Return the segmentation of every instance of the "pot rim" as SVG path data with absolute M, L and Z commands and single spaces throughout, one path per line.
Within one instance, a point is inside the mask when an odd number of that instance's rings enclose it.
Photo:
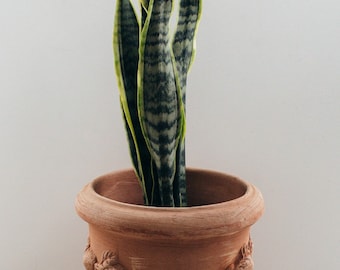
M 160 238 L 193 238 L 197 237 L 202 238 L 209 237 L 212 235 L 220 235 L 231 234 L 254 224 L 262 215 L 264 211 L 264 204 L 262 195 L 258 189 L 253 185 L 245 181 L 231 175 L 216 171 L 210 170 L 191 168 L 187 168 L 187 172 L 220 174 L 239 182 L 246 187 L 245 193 L 241 196 L 233 200 L 217 203 L 205 205 L 186 207 L 157 207 L 132 204 L 121 202 L 107 198 L 99 194 L 95 191 L 94 186 L 105 177 L 119 173 L 131 173 L 131 169 L 115 171 L 98 177 L 84 187 L 78 195 L 76 202 L 76 208 L 78 215 L 90 224 L 94 224 L 103 228 L 117 233 L 121 232 L 124 226 L 125 232 L 129 231 L 133 234 L 142 237 L 151 233 L 158 234 Z M 214 224 L 211 228 L 210 220 L 214 220 Z M 210 225 L 208 229 L 205 225 L 207 221 Z M 136 226 L 140 227 L 136 232 Z M 150 224 L 154 224 L 151 228 Z M 194 220 L 198 221 L 193 223 Z

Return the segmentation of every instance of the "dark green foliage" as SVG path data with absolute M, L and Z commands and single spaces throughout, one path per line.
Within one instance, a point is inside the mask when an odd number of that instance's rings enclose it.
M 114 34 L 114 41 L 115 63 L 120 92 L 121 102 L 133 164 L 137 175 L 144 191 L 145 204 L 159 206 L 186 206 L 185 157 L 184 135 L 185 131 L 185 93 L 187 74 L 194 55 L 194 40 L 201 9 L 201 1 L 183 0 L 180 3 L 178 21 L 173 41 L 170 37 L 170 20 L 173 8 L 173 0 L 147 0 L 141 1 L 141 19 L 138 21 L 133 8 L 129 0 L 118 0 L 116 11 Z

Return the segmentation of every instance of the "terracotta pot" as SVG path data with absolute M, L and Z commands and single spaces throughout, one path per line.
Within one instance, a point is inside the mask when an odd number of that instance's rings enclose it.
M 262 195 L 254 186 L 235 177 L 217 172 L 193 169 L 187 169 L 188 199 L 191 207 L 181 208 L 149 207 L 143 206 L 143 202 L 141 189 L 132 170 L 114 172 L 100 177 L 84 187 L 78 195 L 76 202 L 76 209 L 80 217 L 89 223 L 89 242 L 84 255 L 84 265 L 87 270 L 121 269 L 132 270 L 142 269 L 147 270 L 212 270 L 253 269 L 252 252 L 252 243 L 250 239 L 250 226 L 256 222 L 263 213 L 264 207 Z

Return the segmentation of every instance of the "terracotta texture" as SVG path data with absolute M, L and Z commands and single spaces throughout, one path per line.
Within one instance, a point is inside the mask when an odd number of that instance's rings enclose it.
M 191 207 L 181 208 L 147 207 L 142 205 L 143 201 L 141 189 L 132 170 L 118 171 L 99 177 L 83 188 L 76 199 L 76 208 L 78 213 L 89 225 L 89 242 L 84 255 L 85 270 L 169 270 L 249 270 L 253 269 L 253 262 L 251 256 L 253 248 L 249 233 L 250 227 L 259 219 L 263 212 L 264 206 L 262 195 L 254 186 L 235 177 L 217 172 L 193 169 L 187 169 L 188 197 Z

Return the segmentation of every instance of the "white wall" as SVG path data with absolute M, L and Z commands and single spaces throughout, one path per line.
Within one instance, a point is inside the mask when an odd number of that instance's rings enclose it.
M 263 270 L 310 269 L 340 269 L 340 219 L 339 215 L 340 191 L 340 3 L 334 0 L 286 0 L 218 1 L 204 1 L 204 12 L 199 32 L 197 58 L 189 79 L 187 148 L 189 165 L 220 170 L 234 174 L 252 182 L 262 190 L 266 203 L 266 213 L 253 229 L 256 269 Z M 82 269 L 81 258 L 87 235 L 86 224 L 76 216 L 73 205 L 75 197 L 80 188 L 93 178 L 108 171 L 129 167 L 130 163 L 120 111 L 112 61 L 111 36 L 114 1 L 72 0 L 18 0 L 0 2 L 0 213 L 0 255 L 0 269 L 30 269 L 39 270 Z

